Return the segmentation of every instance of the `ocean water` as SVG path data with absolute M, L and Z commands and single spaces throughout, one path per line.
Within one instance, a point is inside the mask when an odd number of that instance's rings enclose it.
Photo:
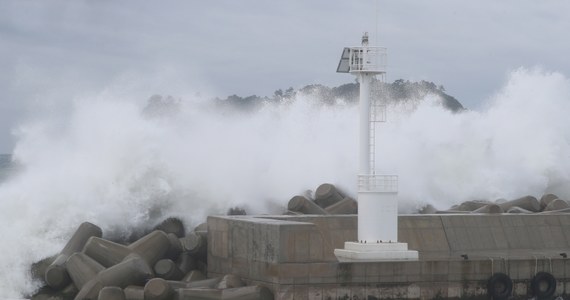
M 11 154 L 0 154 L 0 183 L 7 179 L 9 177 L 10 173 L 12 173 L 15 167 L 11 160 L 12 157 Z
M 4 170 L 3 171 L 11 167 L 11 154 L 0 154 L 0 170 Z
M 351 195 L 356 195 L 358 108 L 335 98 L 337 105 L 322 105 L 304 94 L 281 105 L 268 104 L 255 113 L 236 113 L 219 109 L 189 92 L 177 109 L 156 115 L 144 114 L 144 103 L 131 98 L 124 90 L 115 94 L 112 89 L 99 95 L 74 101 L 57 115 L 50 113 L 32 120 L 18 128 L 18 141 L 11 159 L 19 166 L 14 174 L 0 184 L 0 274 L 0 295 L 6 298 L 19 298 L 32 292 L 40 284 L 31 280 L 28 270 L 30 263 L 59 252 L 80 222 L 88 221 L 101 226 L 106 237 L 126 235 L 135 228 L 152 226 L 169 216 L 180 217 L 190 227 L 204 221 L 208 214 L 224 213 L 229 207 L 242 206 L 250 213 L 280 212 L 292 196 L 325 182 L 335 183 Z M 521 69 L 512 72 L 501 89 L 489 97 L 481 110 L 455 114 L 443 109 L 438 98 L 433 96 L 389 106 L 387 123 L 380 125 L 377 132 L 377 171 L 400 175 L 400 212 L 411 212 L 428 203 L 443 209 L 465 200 L 507 198 L 555 192 L 562 198 L 570 199 L 570 126 L 566 120 L 570 107 L 570 80 L 563 74 L 536 69 Z

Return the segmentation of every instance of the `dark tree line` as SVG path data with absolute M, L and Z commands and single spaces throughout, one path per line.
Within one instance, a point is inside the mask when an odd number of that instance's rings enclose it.
M 359 96 L 359 85 L 357 82 L 344 84 L 336 87 L 330 87 L 319 84 L 308 85 L 296 90 L 292 87 L 285 90 L 279 89 L 274 92 L 272 96 L 266 96 L 262 97 L 254 95 L 243 97 L 236 95 L 227 96 L 225 99 L 215 98 L 214 103 L 221 109 L 236 109 L 247 112 L 252 112 L 261 106 L 268 103 L 283 103 L 295 98 L 298 94 L 309 95 L 316 99 L 325 105 L 336 105 L 338 99 L 343 99 L 345 102 L 357 104 Z M 415 82 L 400 79 L 390 83 L 375 82 L 376 87 L 379 88 L 381 97 L 385 97 L 391 101 L 395 102 L 422 99 L 427 95 L 431 94 L 441 97 L 443 106 L 448 109 L 454 112 L 458 112 L 465 109 L 458 100 L 447 94 L 442 85 L 438 86 L 432 82 L 425 81 Z M 153 95 L 147 100 L 147 104 L 143 111 L 144 115 L 149 117 L 172 116 L 178 112 L 181 104 L 181 100 L 170 96 Z
M 318 84 L 308 85 L 297 90 L 290 88 L 284 90 L 280 89 L 275 91 L 273 95 L 262 97 L 254 95 L 243 97 L 232 95 L 224 99 L 216 98 L 216 103 L 222 106 L 228 106 L 242 110 L 249 111 L 254 109 L 265 103 L 279 103 L 293 98 L 299 93 L 310 95 L 315 97 L 324 104 L 333 105 L 339 97 L 350 103 L 357 103 L 359 94 L 359 87 L 358 83 L 349 83 L 334 87 L 330 87 Z M 384 95 L 392 101 L 405 101 L 409 99 L 420 99 L 429 94 L 433 94 L 441 97 L 443 106 L 451 111 L 456 112 L 464 110 L 462 104 L 455 98 L 447 94 L 443 86 L 438 86 L 432 82 L 425 81 L 415 82 L 411 82 L 407 80 L 400 79 L 390 83 L 381 83 Z

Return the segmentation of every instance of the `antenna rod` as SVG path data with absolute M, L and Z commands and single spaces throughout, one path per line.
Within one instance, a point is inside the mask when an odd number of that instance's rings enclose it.
M 376 0 L 375 20 L 375 46 L 378 46 L 378 40 L 379 42 L 378 33 L 378 28 L 379 10 L 379 6 L 378 1 L 380 0 Z

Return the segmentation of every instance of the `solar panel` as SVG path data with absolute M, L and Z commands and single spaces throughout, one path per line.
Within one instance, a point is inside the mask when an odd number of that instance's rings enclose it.
M 349 61 L 350 55 L 350 48 L 344 48 L 337 68 L 337 72 L 342 73 L 349 73 L 350 69 L 350 65 Z

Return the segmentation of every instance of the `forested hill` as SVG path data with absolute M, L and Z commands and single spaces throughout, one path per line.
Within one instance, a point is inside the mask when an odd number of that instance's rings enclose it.
M 358 101 L 359 89 L 358 83 L 349 83 L 336 87 L 330 87 L 318 84 L 316 85 L 308 85 L 297 90 L 291 88 L 284 90 L 279 89 L 270 97 L 262 97 L 254 95 L 245 97 L 234 95 L 229 96 L 225 99 L 215 98 L 220 105 L 226 105 L 245 110 L 250 110 L 255 108 L 264 103 L 271 102 L 279 102 L 286 101 L 294 97 L 299 93 L 307 95 L 312 95 L 325 104 L 332 104 L 337 103 L 338 98 L 350 103 L 355 103 Z M 454 112 L 458 112 L 465 109 L 460 102 L 452 96 L 447 94 L 442 85 L 438 86 L 432 82 L 425 81 L 415 82 L 400 79 L 390 83 L 383 83 L 385 96 L 391 101 L 418 101 L 430 94 L 439 96 L 444 107 Z

